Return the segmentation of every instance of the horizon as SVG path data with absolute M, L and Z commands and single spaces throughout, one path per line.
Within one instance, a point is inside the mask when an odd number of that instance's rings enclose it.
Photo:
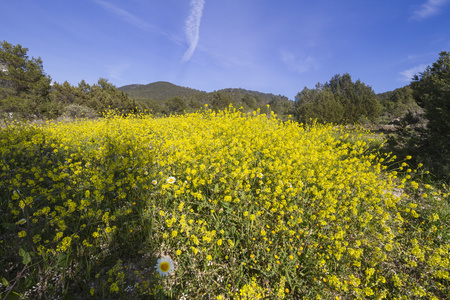
M 413 75 L 422 72 L 438 58 L 441 51 L 450 51 L 449 17 L 450 0 L 402 0 L 386 3 L 378 1 L 340 1 L 323 0 L 312 3 L 296 1 L 273 2 L 256 0 L 217 2 L 206 0 L 181 1 L 177 0 L 152 2 L 134 0 L 126 3 L 116 0 L 89 0 L 77 2 L 44 1 L 39 3 L 25 0 L 5 3 L 0 14 L 0 37 L 9 43 L 28 48 L 28 56 L 42 59 L 45 72 L 56 82 L 77 85 L 82 79 L 91 85 L 102 77 L 118 87 L 134 84 L 148 84 L 160 81 L 207 92 L 231 88 L 237 88 L 285 96 L 292 101 L 304 87 L 313 88 L 318 83 L 328 82 L 334 75 L 348 73 L 353 81 L 360 80 L 373 89 L 376 94 L 394 90 L 409 84 Z

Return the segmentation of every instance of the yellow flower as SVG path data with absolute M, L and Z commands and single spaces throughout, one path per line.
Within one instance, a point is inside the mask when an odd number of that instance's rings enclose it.
M 25 237 L 27 235 L 25 231 L 24 232 L 23 230 L 18 233 L 19 238 Z

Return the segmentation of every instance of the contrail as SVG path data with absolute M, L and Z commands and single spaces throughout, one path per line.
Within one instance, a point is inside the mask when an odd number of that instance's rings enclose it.
M 186 22 L 185 32 L 189 45 L 189 47 L 184 54 L 181 60 L 183 62 L 190 60 L 197 46 L 199 39 L 199 32 L 203 9 L 205 1 L 203 0 L 191 0 L 190 4 L 191 6 L 191 11 L 189 16 Z

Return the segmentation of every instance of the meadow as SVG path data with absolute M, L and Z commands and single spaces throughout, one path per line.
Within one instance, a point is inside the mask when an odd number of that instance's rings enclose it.
M 5 299 L 122 299 L 417 299 L 450 299 L 450 223 L 449 191 L 447 186 L 427 183 L 423 178 L 424 170 L 410 168 L 407 160 L 399 161 L 393 155 L 381 153 L 365 132 L 329 125 L 306 125 L 277 119 L 275 115 L 256 112 L 244 114 L 232 108 L 216 113 L 206 107 L 197 113 L 162 118 L 109 116 L 95 120 L 83 120 L 35 125 L 11 122 L 0 129 L 0 280 L 0 298 Z

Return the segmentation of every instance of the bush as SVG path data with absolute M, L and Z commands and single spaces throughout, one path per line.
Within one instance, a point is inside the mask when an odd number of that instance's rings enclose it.
M 87 119 L 99 117 L 98 116 L 100 115 L 93 109 L 85 106 L 74 104 L 73 104 L 66 106 L 63 111 L 65 115 L 71 118 L 89 118 Z

